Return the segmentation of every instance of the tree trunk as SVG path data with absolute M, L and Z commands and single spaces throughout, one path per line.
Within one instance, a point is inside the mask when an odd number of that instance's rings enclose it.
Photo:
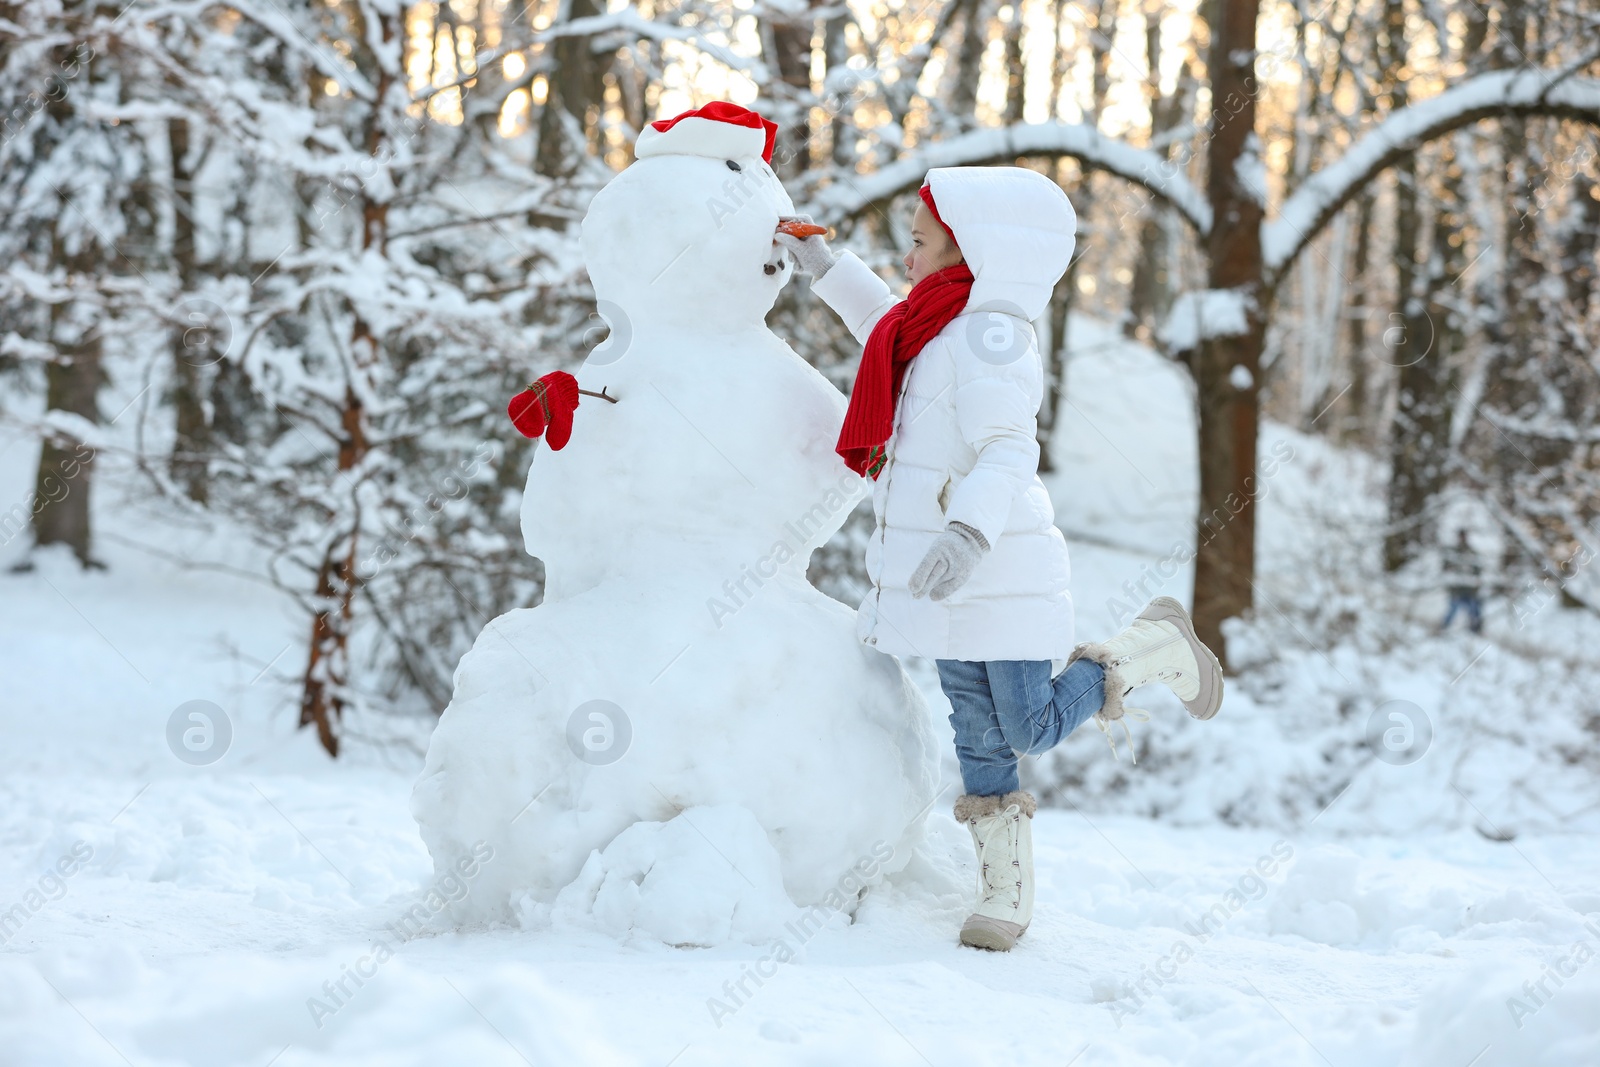
M 1215 0 L 1208 65 L 1211 79 L 1212 124 L 1206 189 L 1215 220 L 1208 240 L 1209 288 L 1237 292 L 1247 303 L 1245 334 L 1202 338 L 1194 363 L 1199 399 L 1200 515 L 1197 524 L 1194 617 L 1198 636 L 1227 660 L 1221 625 L 1227 619 L 1246 614 L 1254 604 L 1256 462 L 1260 368 L 1266 312 L 1261 245 L 1262 204 L 1258 192 L 1246 186 L 1242 176 L 1257 168 L 1255 60 L 1258 0 Z
M 1002 119 L 1005 124 L 1012 124 L 1022 121 L 1024 100 L 1024 70 L 1022 44 L 1023 19 L 1020 0 L 1012 3 L 1009 21 L 1005 25 L 1003 36 L 1004 71 L 1006 79 L 1005 99 Z
M 35 548 L 58 543 L 68 545 L 81 565 L 87 568 L 103 566 L 92 555 L 90 492 L 94 450 L 85 443 L 51 432 L 43 438 L 36 478 L 32 520 Z M 55 341 L 59 357 L 47 365 L 47 410 L 69 412 L 98 424 L 97 393 L 102 380 L 102 346 L 98 325 L 70 324 L 74 331 L 87 330 L 86 335 L 69 341 Z M 52 310 L 52 327 L 68 316 L 71 305 L 56 305 Z
M 1087 124 L 1097 126 L 1109 91 L 1110 77 L 1110 63 L 1116 19 L 1118 12 L 1118 0 L 1097 0 L 1094 15 L 1095 22 L 1089 36 L 1092 75 L 1091 82 L 1091 100 L 1086 119 Z
M 958 129 L 968 129 L 976 125 L 976 95 L 981 69 L 981 62 L 986 41 L 985 26 L 989 9 L 989 0 L 966 0 L 963 4 L 963 24 L 961 42 L 955 58 L 949 113 Z
M 1324 430 L 1331 430 L 1335 440 L 1342 444 L 1360 446 L 1368 440 L 1369 393 L 1369 354 L 1368 313 L 1365 283 L 1371 257 L 1374 198 L 1369 191 L 1359 198 L 1356 209 L 1356 237 L 1349 283 L 1346 340 L 1349 371 L 1348 389 L 1330 401 L 1334 406 Z
M 1398 368 L 1396 405 L 1390 439 L 1391 477 L 1388 492 L 1388 522 L 1384 545 L 1384 569 L 1394 572 L 1409 562 L 1432 537 L 1427 525 L 1427 506 L 1437 488 L 1438 465 L 1432 458 L 1448 441 L 1438 434 L 1439 399 L 1438 358 L 1433 350 L 1435 337 L 1418 292 L 1416 259 L 1420 236 L 1416 156 L 1410 154 L 1396 166 L 1394 261 L 1397 309 L 1389 317 L 1390 326 L 1386 331 L 1387 361 Z M 1393 107 L 1405 107 L 1403 85 L 1396 84 Z
M 830 155 L 833 165 L 854 171 L 857 156 L 856 145 L 857 132 L 854 124 L 853 87 L 853 82 L 850 87 L 830 93 L 827 101 L 830 120 Z M 848 69 L 849 52 L 845 29 L 853 21 L 847 12 L 826 20 L 824 31 L 824 49 L 828 74 Z
M 1052 441 L 1059 422 L 1059 412 L 1065 389 L 1065 374 L 1069 357 L 1069 340 L 1070 318 L 1074 301 L 1079 258 L 1074 258 L 1056 285 L 1046 312 L 1050 321 L 1049 350 L 1044 355 L 1044 386 L 1042 402 L 1036 421 L 1036 438 L 1040 446 L 1039 473 L 1053 473 Z M 1057 183 L 1065 186 L 1066 161 L 1059 160 L 1054 163 Z
M 1450 446 L 1449 358 L 1456 346 L 1455 315 L 1444 305 L 1456 275 L 1460 274 L 1462 221 L 1458 206 L 1462 193 L 1461 173 L 1448 139 L 1440 144 L 1440 196 L 1435 208 L 1432 252 L 1423 258 L 1418 161 L 1412 153 L 1397 163 L 1395 247 L 1397 310 L 1391 317 L 1389 361 L 1398 368 L 1396 405 L 1390 440 L 1391 466 L 1383 566 L 1391 573 L 1405 566 L 1427 545 L 1437 542 L 1435 504 L 1445 486 Z M 1381 53 L 1391 115 L 1409 103 L 1403 67 L 1406 57 L 1406 11 L 1400 0 L 1390 0 L 1385 9 Z
M 1039 472 L 1053 473 L 1052 441 L 1059 419 L 1059 410 L 1065 387 L 1065 373 L 1069 357 L 1069 327 L 1071 312 L 1076 299 L 1078 270 L 1082 257 L 1077 256 L 1054 288 L 1049 312 L 1051 316 L 1051 350 L 1046 357 L 1044 369 L 1044 397 L 1036 421 L 1036 438 L 1040 446 Z M 1086 124 L 1097 125 L 1108 89 L 1107 65 L 1111 38 L 1098 30 L 1089 37 L 1091 64 L 1095 73 L 1090 86 L 1090 98 L 1085 113 Z M 1077 188 L 1072 195 L 1080 234 L 1084 231 L 1083 220 L 1094 213 L 1092 173 L 1084 168 Z M 1105 26 L 1115 19 L 1115 0 L 1100 0 L 1096 16 L 1098 26 Z M 1064 185 L 1065 164 L 1057 161 L 1057 183 Z
M 1459 292 L 1454 283 L 1466 267 L 1463 242 L 1465 193 L 1461 168 L 1449 139 L 1441 142 L 1439 200 L 1434 206 L 1431 250 L 1418 285 L 1424 296 L 1410 300 L 1403 312 L 1406 337 L 1400 374 L 1392 450 L 1393 470 L 1390 492 L 1390 525 L 1385 546 L 1385 566 L 1391 573 L 1417 554 L 1422 545 L 1446 542 L 1435 526 L 1435 504 L 1446 485 L 1451 445 L 1451 358 L 1462 344 L 1463 318 L 1454 305 Z M 1401 180 L 1415 180 L 1415 157 L 1401 171 Z M 1403 223 L 1397 230 L 1402 236 L 1416 239 Z
M 215 356 L 209 323 L 180 323 L 172 340 L 173 400 L 176 425 L 173 452 L 169 470 L 172 478 L 193 500 L 203 504 L 207 499 L 206 463 L 204 457 L 209 448 L 209 427 L 203 400 L 203 369 Z M 182 291 L 190 293 L 198 281 L 193 214 L 193 174 L 189 166 L 189 124 L 187 118 L 175 117 L 168 120 L 168 135 L 172 172 L 172 200 L 174 227 L 172 258 Z
M 1548 223 L 1538 202 L 1541 177 L 1548 173 L 1544 143 L 1528 117 L 1508 116 L 1500 122 L 1506 225 L 1500 242 L 1503 258 L 1491 328 L 1493 351 L 1484 405 L 1513 417 L 1577 427 L 1593 424 L 1585 407 L 1586 384 L 1594 375 L 1590 365 L 1575 380 L 1568 346 L 1555 338 L 1545 324 L 1552 319 L 1570 319 L 1570 311 L 1556 302 L 1539 236 Z M 1576 443 L 1557 434 L 1528 433 L 1514 429 L 1496 433 L 1494 448 L 1502 505 L 1520 515 L 1545 553 L 1539 564 L 1548 575 L 1558 562 L 1575 559 L 1581 543 L 1569 519 L 1593 508 L 1590 496 L 1577 487 L 1560 488 L 1558 474 L 1572 462 Z M 1499 19 L 1496 64 L 1503 68 L 1542 63 L 1544 55 L 1538 10 L 1523 0 L 1508 0 Z
M 781 179 L 797 178 L 811 168 L 812 135 L 810 110 L 812 41 L 815 23 L 808 6 L 782 18 L 769 13 L 771 36 L 775 54 L 771 58 L 781 83 L 788 88 L 788 99 L 783 100 L 776 109 L 779 128 L 774 155 L 775 168 Z
M 31 516 L 34 547 L 65 543 L 83 567 L 102 567 L 92 554 L 91 491 L 94 448 L 70 435 L 51 428 L 42 438 Z M 104 380 L 101 310 L 88 303 L 70 300 L 49 305 L 48 340 L 56 355 L 46 368 L 46 410 L 70 413 L 98 425 L 98 391 Z M 50 262 L 65 270 L 68 284 L 107 275 L 107 257 L 117 255 L 94 240 L 81 239 L 76 250 L 69 252 L 60 222 L 76 210 L 60 192 L 52 232 Z M 65 131 L 82 125 L 83 119 L 74 110 L 80 93 L 68 92 L 47 100 L 46 107 L 57 128 Z M 64 67 L 74 47 L 60 44 L 50 54 Z M 26 560 L 17 566 L 24 571 L 32 565 Z
M 1143 342 L 1150 343 L 1156 329 L 1170 311 L 1174 280 L 1172 276 L 1174 239 L 1173 212 L 1164 203 L 1151 201 L 1140 224 L 1139 253 L 1130 286 L 1128 315 L 1124 325 L 1125 332 Z M 1146 12 L 1146 52 L 1148 73 L 1146 95 L 1151 117 L 1150 137 L 1153 144 L 1184 122 L 1190 96 L 1190 64 L 1184 60 L 1175 91 L 1170 97 L 1161 94 L 1159 69 L 1162 50 L 1159 10 L 1153 9 Z M 1165 160 L 1172 160 L 1173 145 L 1158 149 Z
M 1561 272 L 1566 281 L 1567 298 L 1576 313 L 1575 320 L 1580 324 L 1586 320 L 1600 280 L 1600 187 L 1586 175 L 1580 174 L 1573 179 L 1573 214 L 1563 238 Z
M 580 35 L 560 37 L 546 46 L 552 64 L 546 72 L 546 98 L 540 113 L 535 169 L 538 174 L 549 177 L 566 177 L 576 172 L 588 150 L 589 110 L 602 101 L 604 68 L 591 50 L 591 37 Z M 595 0 L 570 0 L 568 19 L 574 21 L 601 13 Z

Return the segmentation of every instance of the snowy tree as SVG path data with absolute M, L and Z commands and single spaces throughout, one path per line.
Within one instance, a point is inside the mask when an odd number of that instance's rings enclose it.
M 462 166 L 483 144 L 479 125 L 430 122 L 405 80 L 399 10 L 356 3 L 296 9 L 289 23 L 274 8 L 227 9 L 244 16 L 196 25 L 155 9 L 128 16 L 150 36 L 198 33 L 164 91 L 172 133 L 175 214 L 209 218 L 217 206 L 187 193 L 200 163 L 254 177 L 244 206 L 252 221 L 242 265 L 225 255 L 226 233 L 209 235 L 210 272 L 199 270 L 196 234 L 176 227 L 172 317 L 185 327 L 178 358 L 159 361 L 172 375 L 179 424 L 171 463 L 147 463 L 145 470 L 174 503 L 231 520 L 268 549 L 272 576 L 307 612 L 310 634 L 300 688 L 300 718 L 337 754 L 343 711 L 356 702 L 379 708 L 435 707 L 445 698 L 454 658 L 489 617 L 537 594 L 536 574 L 521 574 L 513 508 L 527 448 L 505 442 L 500 404 L 534 375 L 527 353 L 556 338 L 555 362 L 582 351 L 563 302 L 581 295 L 569 238 L 527 225 L 503 225 L 498 218 L 536 209 L 550 189 L 535 175 L 496 184 Z M 540 305 L 554 293 L 555 315 Z M 377 624 L 362 631 L 362 611 Z
M 0 125 L 0 198 L 9 205 L 0 234 L 6 266 L 0 276 L 0 297 L 7 306 L 3 351 L 30 382 L 43 378 L 46 415 L 38 429 L 42 445 L 35 486 L 26 507 L 35 546 L 65 544 L 85 567 L 95 564 L 89 506 L 101 418 L 99 398 L 108 346 L 116 345 L 117 325 L 138 306 L 154 220 L 147 191 L 138 181 L 148 162 L 148 148 L 133 125 L 106 121 L 124 102 L 135 67 L 127 57 L 102 58 L 117 27 L 117 7 L 92 3 L 5 5 L 3 119 Z

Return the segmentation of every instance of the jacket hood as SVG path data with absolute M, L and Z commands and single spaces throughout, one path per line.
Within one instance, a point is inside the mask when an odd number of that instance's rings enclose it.
M 940 216 L 953 232 L 974 280 L 967 307 L 972 310 L 993 310 L 1017 314 L 1031 322 L 1041 317 L 1055 286 L 1070 262 L 1075 246 L 1076 215 L 1065 193 L 1052 180 L 1037 172 L 1016 166 L 932 168 L 926 177 Z

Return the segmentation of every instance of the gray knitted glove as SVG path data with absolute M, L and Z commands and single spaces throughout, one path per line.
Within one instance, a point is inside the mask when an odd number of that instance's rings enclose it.
M 975 567 L 990 547 L 981 532 L 963 523 L 950 521 L 945 532 L 940 534 L 909 580 L 909 587 L 915 599 L 928 594 L 935 601 L 942 601 L 954 593 L 967 581 Z
M 829 249 L 825 236 L 817 235 L 801 239 L 782 233 L 776 233 L 775 240 L 794 255 L 800 271 L 811 274 L 813 282 L 822 277 L 840 256 Z M 810 215 L 780 216 L 780 221 L 797 220 L 808 223 L 814 223 Z

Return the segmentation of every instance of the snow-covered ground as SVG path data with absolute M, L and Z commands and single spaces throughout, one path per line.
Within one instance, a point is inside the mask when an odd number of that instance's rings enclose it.
M 1592 1067 L 1600 1058 L 1600 851 L 1594 848 L 1593 675 L 1582 642 L 1595 636 L 1552 606 L 1521 628 L 1492 615 L 1486 640 L 1427 634 L 1433 601 L 1369 591 L 1361 607 L 1383 608 L 1383 626 L 1344 609 L 1360 593 L 1305 559 L 1336 563 L 1339 523 L 1360 520 L 1362 470 L 1309 438 L 1273 428 L 1264 447 L 1287 446 L 1263 515 L 1263 592 L 1283 609 L 1238 636 L 1251 667 L 1213 724 L 1188 723 L 1173 704 L 1150 698 L 1137 769 L 1115 761 L 1091 727 L 1030 773 L 1058 784 L 1037 819 L 1038 916 L 1009 956 L 959 948 L 954 935 L 968 904 L 970 846 L 947 812 L 957 779 L 948 759 L 929 843 L 891 884 L 871 891 L 855 916 L 780 934 L 781 942 L 684 948 L 546 914 L 523 926 L 453 930 L 415 919 L 471 883 L 438 880 L 408 807 L 425 731 L 355 742 L 336 766 L 294 725 L 302 623 L 239 557 L 235 572 L 188 570 L 177 561 L 220 551 L 207 536 L 133 519 L 113 486 L 100 495 L 108 572 L 81 573 L 67 558 L 45 555 L 34 574 L 0 576 L 0 720 L 6 741 L 0 794 L 0 1065 L 643 1064 L 1330 1065 L 1334 1067 Z M 1131 582 L 1146 595 L 1187 591 L 1193 464 L 1187 384 L 1172 368 L 1086 324 L 1050 485 L 1074 548 L 1075 593 L 1086 640 L 1110 632 Z M 195 765 L 175 759 L 170 726 L 180 706 L 206 700 L 232 735 L 220 759 Z M 1377 759 L 1366 725 L 1398 699 L 1422 714 L 1431 739 Z M 22 499 L 36 453 L 16 436 L 0 438 L 0 500 Z M 927 666 L 911 665 L 944 739 L 946 705 Z

